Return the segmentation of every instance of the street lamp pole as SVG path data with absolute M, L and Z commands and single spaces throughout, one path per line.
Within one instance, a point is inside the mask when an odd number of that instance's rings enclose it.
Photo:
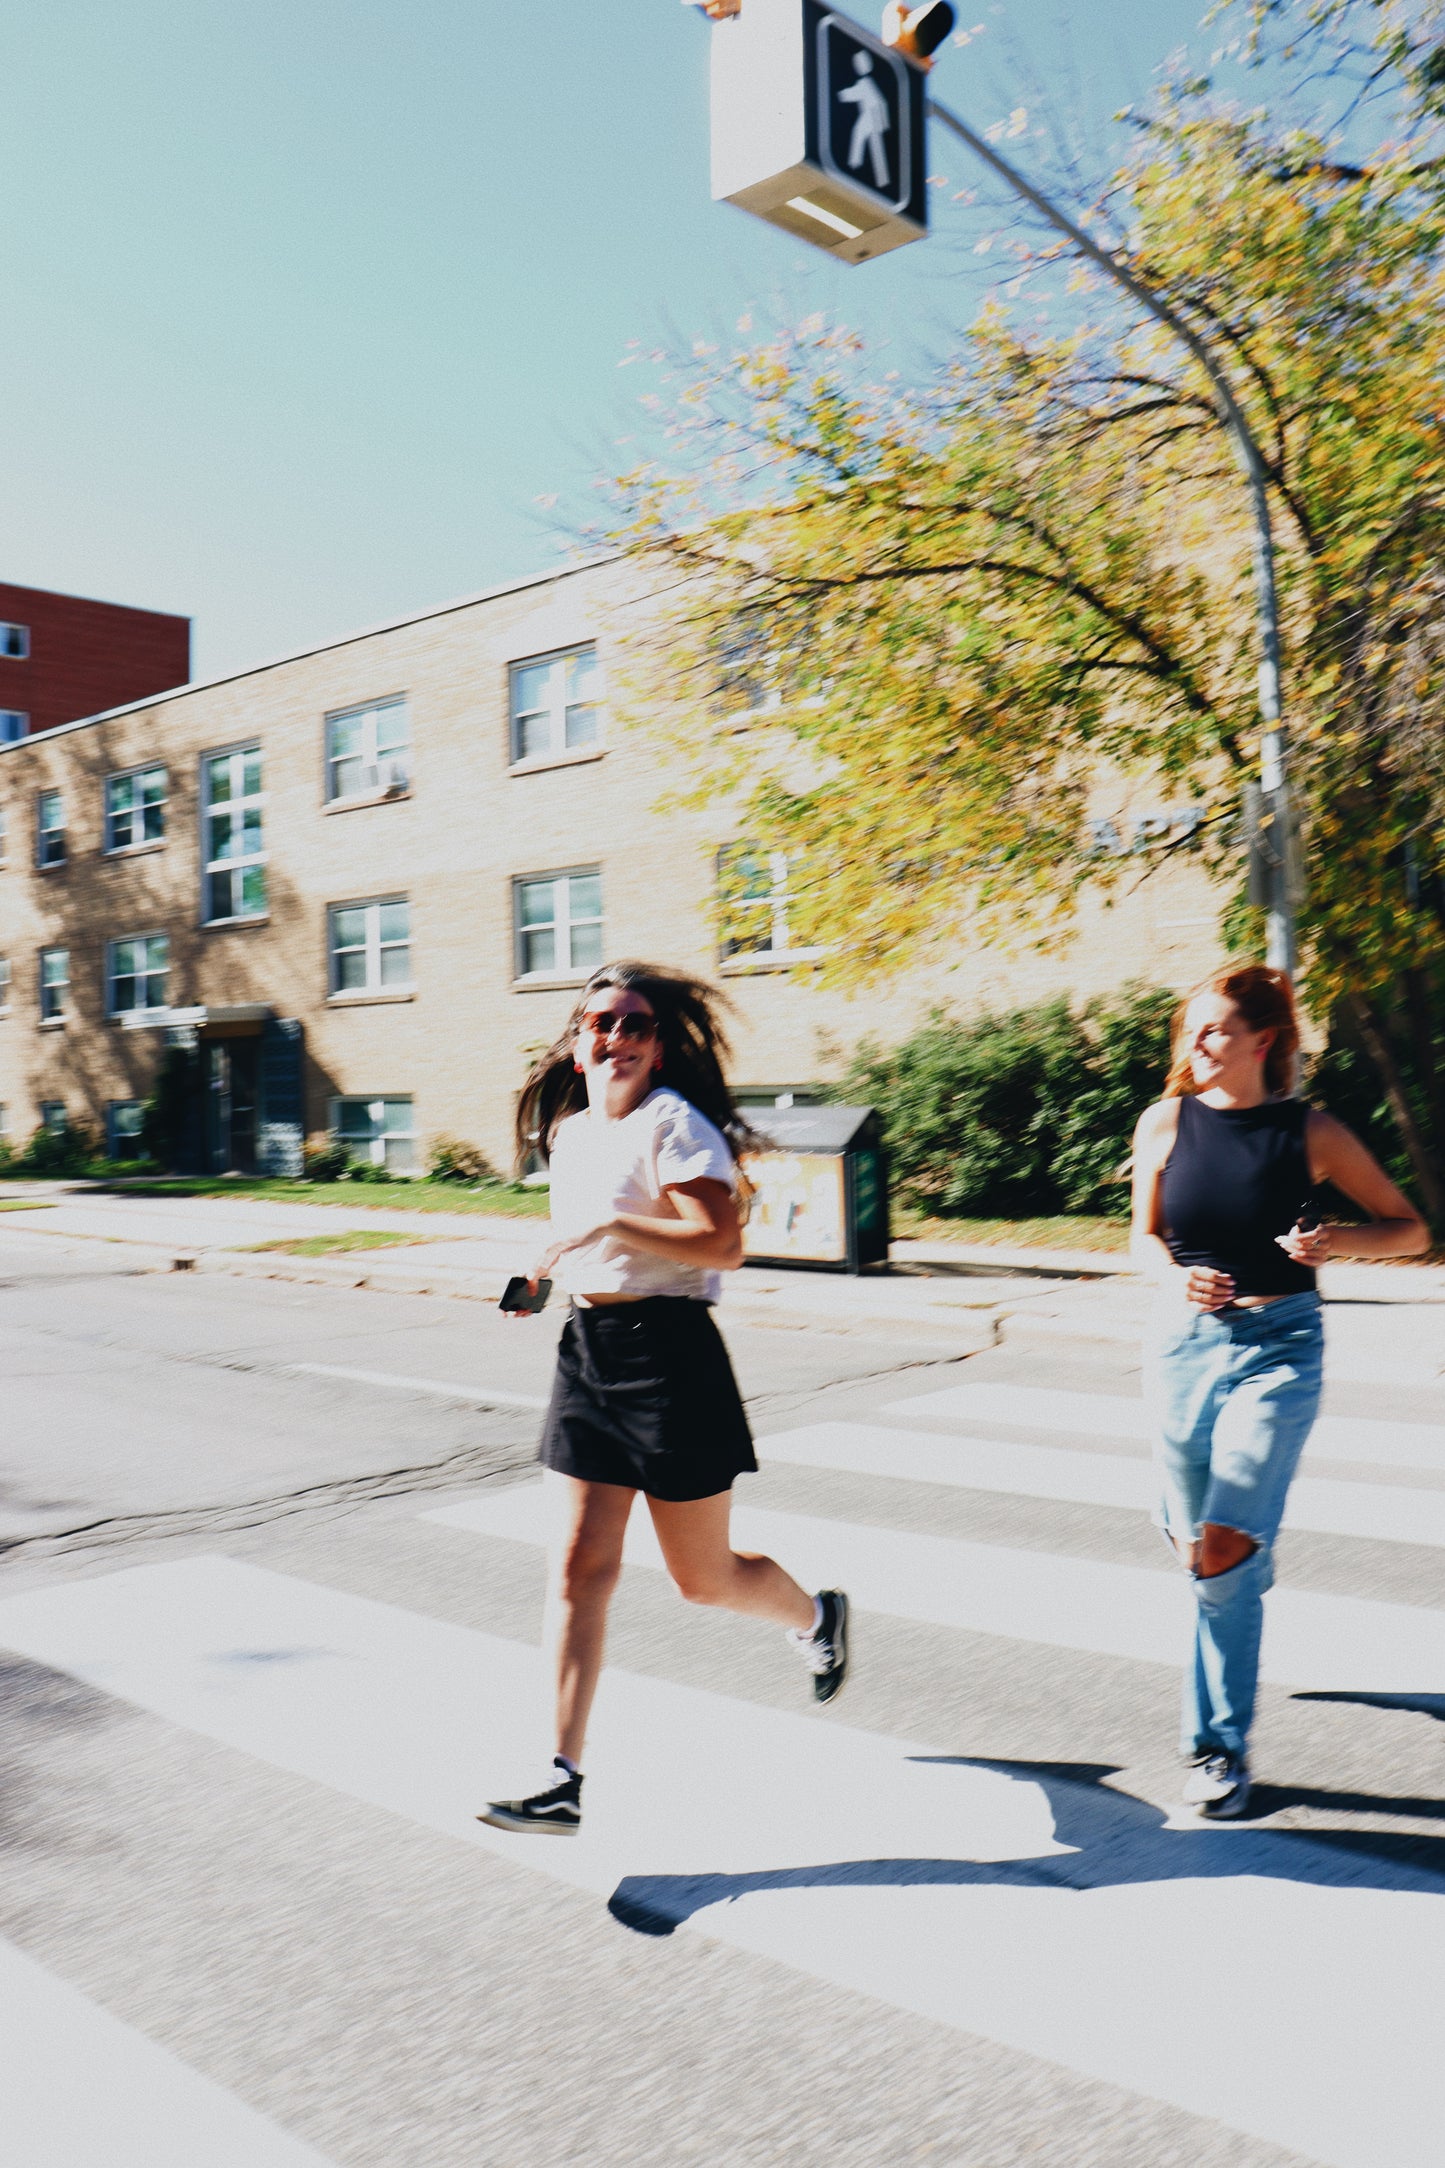
M 1228 378 L 1209 347 L 1189 323 L 1039 191 L 986 141 L 944 106 L 930 98 L 926 110 L 1006 182 L 1008 186 L 1185 345 L 1209 378 L 1246 482 L 1254 531 L 1253 565 L 1259 632 L 1258 701 L 1263 726 L 1258 810 L 1247 795 L 1248 846 L 1252 871 L 1262 856 L 1266 882 L 1267 960 L 1271 965 L 1292 975 L 1298 959 L 1294 913 L 1297 874 L 1288 783 L 1286 732 L 1281 708 L 1280 645 L 1274 545 L 1268 498 L 1266 464 Z

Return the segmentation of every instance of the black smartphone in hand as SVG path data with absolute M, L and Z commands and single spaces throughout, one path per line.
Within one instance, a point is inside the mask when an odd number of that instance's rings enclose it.
M 499 1301 L 499 1308 L 505 1312 L 530 1315 L 539 1313 L 546 1305 L 552 1286 L 551 1279 L 543 1279 L 537 1283 L 536 1292 L 532 1292 L 528 1280 L 522 1276 L 514 1276 L 508 1282 Z
M 1321 1223 L 1321 1214 L 1318 1204 L 1313 1197 L 1309 1197 L 1302 1204 L 1296 1219 L 1295 1226 L 1296 1230 L 1303 1233 L 1313 1232 L 1318 1229 Z

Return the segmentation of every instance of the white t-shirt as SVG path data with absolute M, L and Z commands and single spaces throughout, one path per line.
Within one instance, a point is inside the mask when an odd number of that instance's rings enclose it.
M 687 1100 L 671 1088 L 657 1088 L 623 1119 L 612 1121 L 588 1109 L 568 1117 L 558 1126 L 551 1152 L 551 1224 L 558 1236 L 578 1235 L 622 1213 L 646 1218 L 673 1219 L 665 1188 L 705 1177 L 735 1186 L 735 1162 L 723 1134 Z M 722 1275 L 684 1262 L 628 1250 L 610 1237 L 567 1252 L 557 1266 L 557 1281 L 568 1293 L 684 1296 L 708 1302 L 718 1300 Z

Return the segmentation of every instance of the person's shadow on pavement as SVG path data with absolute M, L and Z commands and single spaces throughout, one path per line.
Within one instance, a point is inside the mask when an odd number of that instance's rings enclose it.
M 957 1756 L 927 1756 L 918 1761 L 991 1771 L 1042 1785 L 1051 1805 L 1057 1842 L 1075 1847 L 1073 1853 L 1004 1861 L 907 1857 L 844 1861 L 734 1873 L 625 1876 L 608 1902 L 612 1917 L 636 1932 L 665 1937 L 703 1908 L 759 1892 L 800 1888 L 944 1886 L 1047 1888 L 1079 1892 L 1140 1883 L 1254 1876 L 1326 1887 L 1365 1887 L 1445 1896 L 1445 1837 L 1364 1830 L 1271 1831 L 1242 1825 L 1169 1828 L 1159 1807 L 1103 1783 L 1118 1771 L 1114 1765 L 988 1760 Z M 1296 1800 L 1347 1809 L 1445 1817 L 1445 1800 L 1394 1800 L 1358 1794 L 1280 1792 L 1274 1807 Z M 1393 1697 L 1414 1707 L 1425 1697 Z

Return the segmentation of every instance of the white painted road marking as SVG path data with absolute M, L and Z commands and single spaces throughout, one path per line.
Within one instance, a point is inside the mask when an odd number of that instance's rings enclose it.
M 1148 1407 L 1142 1398 L 979 1382 L 888 1402 L 882 1413 L 930 1420 L 1037 1428 L 1068 1435 L 1149 1440 L 1153 1433 Z M 1347 1417 L 1322 1417 L 1316 1424 L 1306 1448 L 1306 1458 L 1445 1470 L 1445 1425 Z
M 1192 1632 L 1193 1601 L 1183 1572 L 1140 1568 L 738 1506 L 731 1523 L 738 1546 L 772 1554 L 808 1587 L 845 1587 L 859 1607 L 899 1618 L 1152 1663 L 1182 1665 Z M 1261 1670 L 1264 1679 L 1302 1689 L 1409 1693 L 1436 1691 L 1445 1679 L 1445 1611 L 1279 1587 L 1270 1594 Z M 428 1512 L 422 1518 L 483 1534 L 542 1546 L 550 1539 L 551 1505 L 544 1485 L 530 1482 Z M 663 1560 L 645 1509 L 631 1514 L 624 1555 L 629 1563 L 662 1570 Z
M 1159 1486 L 1148 1455 L 1090 1452 L 833 1420 L 757 1439 L 760 1460 L 1031 1497 L 1152 1512 Z M 1291 1487 L 1285 1515 L 1285 1527 L 1445 1548 L 1445 1492 L 1300 1476 Z
M 1167 1828 L 1145 1803 L 1047 1771 L 920 1759 L 907 1743 L 623 1672 L 605 1674 L 590 1755 L 587 1826 L 576 1840 L 532 1846 L 471 1820 L 485 1791 L 526 1779 L 543 1738 L 543 1673 L 537 1651 L 228 1559 L 199 1558 L 25 1592 L 0 1602 L 0 1640 L 195 1732 L 598 1896 L 646 1933 L 684 1925 L 923 2017 L 987 2036 L 1342 2168 L 1437 2168 L 1445 2095 L 1437 2016 L 1445 1998 L 1445 1884 L 1371 1849 L 1284 1832 Z M 1201 1947 L 1248 1950 L 1221 1993 L 1218 1968 L 1197 1956 Z M 1341 1950 L 1359 1991 L 1340 1992 Z
M 478 1385 L 423 1379 L 403 1374 L 385 1373 L 350 1367 L 311 1363 L 298 1363 L 287 1366 L 294 1373 L 325 1377 L 436 1396 L 483 1406 L 512 1407 L 543 1411 L 548 1403 L 546 1397 Z
M 5 2158 L 15 2168 L 328 2168 L 325 2157 L 113 2015 L 7 1942 L 0 1941 L 0 2006 L 4 2011 L 4 2039 L 0 2062 L 0 2122 Z

